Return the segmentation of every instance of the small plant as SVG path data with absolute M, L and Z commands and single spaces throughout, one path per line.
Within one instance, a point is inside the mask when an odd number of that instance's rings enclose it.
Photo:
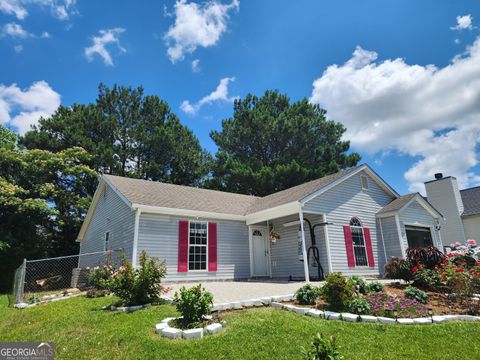
M 108 295 L 109 295 L 109 291 L 107 289 L 101 290 L 95 289 L 91 289 L 87 291 L 86 296 L 88 298 L 95 298 L 104 297 Z
M 352 299 L 348 304 L 348 311 L 355 314 L 362 315 L 366 315 L 371 313 L 370 305 L 368 304 L 367 300 L 363 297 L 359 297 Z
M 295 294 L 295 297 L 298 303 L 304 305 L 314 305 L 317 299 L 320 295 L 320 289 L 310 284 L 306 284 L 297 290 Z
M 89 271 L 88 276 L 89 284 L 93 287 L 98 290 L 108 289 L 110 287 L 110 283 L 112 279 L 112 275 L 114 272 L 114 267 L 107 263 L 101 266 L 97 266 Z
M 412 268 L 414 275 L 413 283 L 416 287 L 435 290 L 438 289 L 441 284 L 441 280 L 439 274 L 436 270 L 432 270 L 424 267 L 421 264 Z
M 428 295 L 423 291 L 419 289 L 412 286 L 409 286 L 405 288 L 404 292 L 406 297 L 415 300 L 420 303 L 425 304 L 428 302 Z
M 413 278 L 413 274 L 411 270 L 411 266 L 407 260 L 396 258 L 398 257 L 392 257 L 390 261 L 385 265 L 385 277 L 389 279 L 401 279 L 409 283 Z
M 358 276 L 354 275 L 350 277 L 347 282 L 349 285 L 353 287 L 357 294 L 366 294 L 367 292 L 367 285 L 365 281 L 361 278 Z
M 199 285 L 189 288 L 182 287 L 174 296 L 174 301 L 177 311 L 179 311 L 183 317 L 182 322 L 185 327 L 201 322 L 204 317 L 209 313 L 209 309 L 213 304 L 213 296 L 208 292 L 199 283 Z
M 411 266 L 415 266 L 422 265 L 428 269 L 433 269 L 443 263 L 445 256 L 440 250 L 433 246 L 417 248 L 407 248 L 407 259 Z
M 335 272 L 330 274 L 325 278 L 325 283 L 321 289 L 321 296 L 328 306 L 329 310 L 339 311 L 344 309 L 346 305 L 353 296 L 353 291 L 351 287 L 347 285 L 347 280 L 341 273 Z
M 27 302 L 30 304 L 32 304 L 37 303 L 41 301 L 39 297 L 36 295 L 34 294 L 32 295 L 27 298 Z
M 367 293 L 372 293 L 383 292 L 384 290 L 384 285 L 377 281 L 373 281 L 369 283 L 368 283 L 366 287 L 367 289 L 366 288 Z
M 329 338 L 324 337 L 323 334 L 320 333 L 316 335 L 313 341 L 310 345 L 309 349 L 303 349 L 303 358 L 306 360 L 339 360 L 344 358 L 340 355 L 339 348 L 336 343 L 336 339 L 334 335 Z
M 371 309 L 371 313 L 376 316 L 395 317 L 395 315 L 400 318 L 405 318 L 424 317 L 428 315 L 428 309 L 425 305 L 420 303 L 415 300 L 404 297 L 401 297 L 389 295 L 383 292 L 371 294 L 366 296 L 366 299 Z

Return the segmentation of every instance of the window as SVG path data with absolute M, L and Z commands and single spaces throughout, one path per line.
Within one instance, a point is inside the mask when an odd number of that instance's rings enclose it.
M 353 246 L 354 249 L 355 263 L 356 266 L 368 266 L 368 263 L 366 251 L 365 242 L 362 224 L 358 218 L 352 218 L 350 222 L 350 226 L 351 230 Z
M 207 241 L 208 237 L 207 230 L 207 222 L 189 222 L 189 261 L 188 266 L 189 270 L 207 270 Z
M 105 234 L 104 245 L 104 251 L 110 250 L 109 249 L 110 234 L 111 233 L 107 231 Z
M 413 226 L 406 225 L 405 227 L 408 244 L 409 248 L 418 247 L 422 247 L 433 246 L 433 243 L 430 228 L 425 227 Z
M 363 191 L 364 190 L 368 190 L 369 186 L 368 179 L 368 177 L 364 175 L 363 175 L 359 178 L 361 178 L 361 183 Z

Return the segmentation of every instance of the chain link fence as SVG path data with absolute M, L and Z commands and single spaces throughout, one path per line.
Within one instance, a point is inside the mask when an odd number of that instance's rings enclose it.
M 64 292 L 74 293 L 88 288 L 88 275 L 89 269 L 103 264 L 108 263 L 118 266 L 120 262 L 120 256 L 121 250 L 111 250 L 109 251 L 95 252 L 83 254 L 33 260 L 29 260 L 25 259 L 22 264 L 16 270 L 14 276 L 13 290 L 10 300 L 10 305 L 26 302 L 31 302 L 40 300 L 45 297 Z

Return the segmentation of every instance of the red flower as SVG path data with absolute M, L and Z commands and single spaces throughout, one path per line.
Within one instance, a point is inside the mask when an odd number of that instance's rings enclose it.
M 463 268 L 459 268 L 459 267 L 455 269 L 455 272 L 462 272 L 465 270 Z
M 440 269 L 440 273 L 444 273 L 446 271 L 444 269 Z

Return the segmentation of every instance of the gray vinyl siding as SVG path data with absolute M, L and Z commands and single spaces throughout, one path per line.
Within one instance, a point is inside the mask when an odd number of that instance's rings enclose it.
M 283 224 L 290 222 L 299 220 L 298 214 L 278 219 L 272 221 L 275 231 L 280 234 L 280 239 L 274 244 L 270 244 L 272 277 L 277 278 L 305 278 L 303 262 L 299 260 L 298 249 L 298 237 L 299 225 L 284 227 Z M 325 242 L 324 231 L 322 227 L 317 227 L 315 230 L 317 245 L 320 255 L 320 262 L 326 274 L 328 271 L 328 264 L 326 246 Z M 309 214 L 304 214 L 304 218 L 310 220 L 313 225 L 323 221 L 322 216 Z M 314 278 L 318 277 L 318 269 L 313 266 L 314 262 L 311 258 L 309 264 L 309 271 L 310 277 Z M 305 239 L 307 251 L 311 244 L 311 239 L 308 226 L 305 223 Z
M 80 254 L 104 251 L 105 237 L 105 232 L 110 231 L 109 250 L 114 250 L 117 256 L 122 248 L 127 256 L 130 260 L 132 256 L 134 229 L 134 214 L 129 206 L 107 185 L 100 195 L 100 197 L 83 239 L 80 243 Z M 98 265 L 99 257 L 91 255 L 80 256 L 80 267 L 91 266 Z
M 373 180 L 369 176 L 369 190 L 362 190 L 360 175 L 367 175 L 364 171 L 351 177 L 335 187 L 311 200 L 305 204 L 305 211 L 314 211 L 326 214 L 328 222 L 334 223 L 332 225 L 328 225 L 328 229 L 332 270 L 335 272 L 341 272 L 347 275 L 359 274 L 364 275 L 379 275 L 379 256 L 383 256 L 383 252 L 379 251 L 377 239 L 376 213 L 382 208 L 393 200 L 393 197 L 384 190 Z M 364 227 L 370 228 L 372 245 L 375 263 L 375 268 L 363 267 L 357 267 L 351 270 L 348 266 L 343 229 L 343 225 L 349 225 L 350 219 L 355 216 L 360 219 Z
M 400 213 L 399 218 L 400 222 L 400 226 L 403 244 L 405 249 L 409 248 L 408 247 L 408 243 L 406 235 L 405 224 L 431 227 L 432 238 L 434 245 L 438 247 L 441 251 L 443 248 L 438 233 L 435 229 L 435 220 L 429 212 L 424 208 L 416 202 L 414 202 Z
M 398 230 L 395 216 L 385 217 L 387 218 L 378 219 L 379 224 L 381 224 L 383 237 L 384 241 L 387 261 L 389 261 L 392 257 L 403 258 L 403 255 L 401 245 L 398 234 Z
M 166 260 L 167 274 L 165 281 L 186 281 L 244 279 L 250 277 L 249 237 L 247 225 L 243 222 L 208 219 L 202 219 L 196 221 L 207 221 L 217 223 L 217 272 L 199 271 L 177 272 L 178 258 L 178 224 L 180 220 L 196 220 L 183 217 L 141 213 L 139 224 L 138 249 L 138 256 L 144 251 L 162 261 Z

